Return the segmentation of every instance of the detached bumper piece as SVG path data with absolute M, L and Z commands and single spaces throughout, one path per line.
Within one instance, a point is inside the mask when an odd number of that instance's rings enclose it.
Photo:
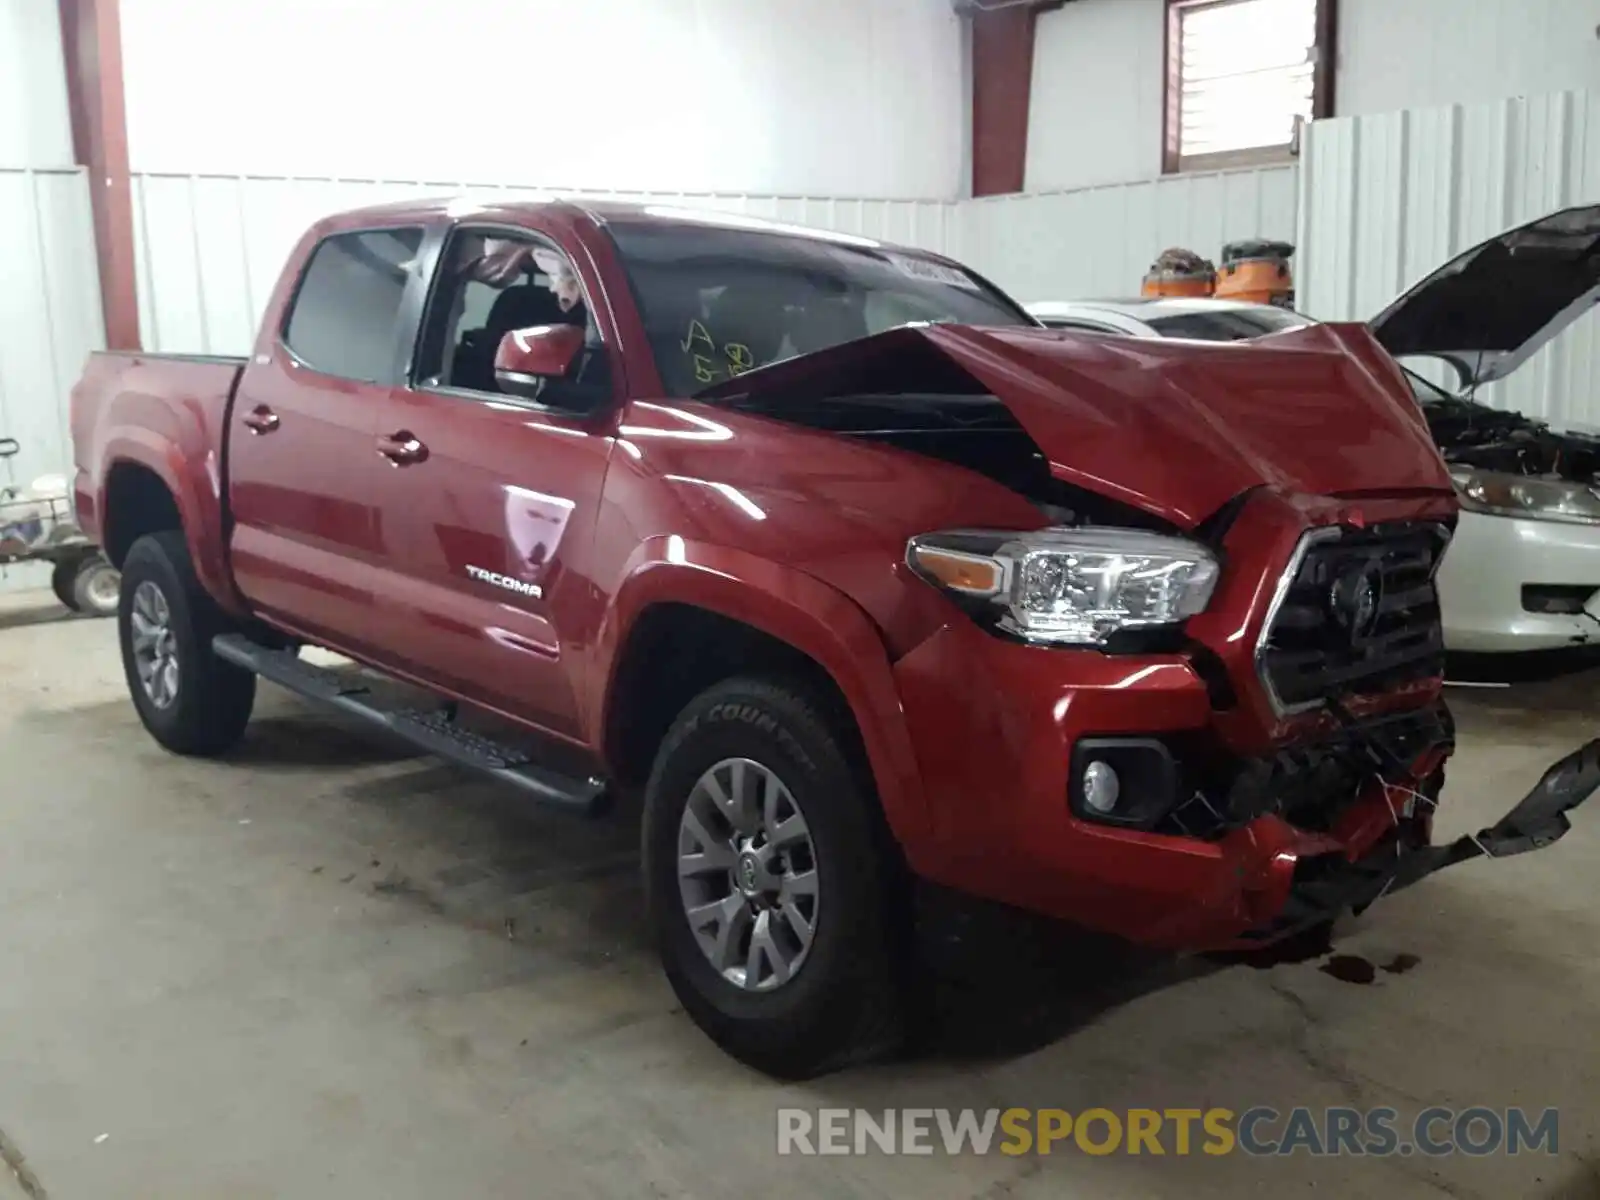
M 1421 820 L 1402 821 L 1394 833 L 1369 854 L 1353 863 L 1336 854 L 1308 856 L 1296 864 L 1294 882 L 1285 908 L 1270 925 L 1250 932 L 1245 941 L 1273 941 L 1334 917 L 1346 909 L 1358 913 L 1387 894 L 1409 886 L 1442 869 L 1480 857 L 1501 858 L 1549 846 L 1565 835 L 1571 827 L 1568 813 L 1588 799 L 1600 786 L 1600 742 L 1598 738 L 1549 767 L 1537 785 L 1494 826 L 1444 845 L 1427 845 Z

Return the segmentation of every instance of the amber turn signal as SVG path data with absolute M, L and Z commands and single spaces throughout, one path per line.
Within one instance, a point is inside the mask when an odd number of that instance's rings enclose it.
M 1003 565 L 992 558 L 924 545 L 912 546 L 911 555 L 913 565 L 931 580 L 953 591 L 976 596 L 995 596 L 1003 589 L 1005 574 Z

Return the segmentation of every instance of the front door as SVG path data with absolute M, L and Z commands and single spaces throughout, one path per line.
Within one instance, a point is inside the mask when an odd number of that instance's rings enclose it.
M 611 445 L 607 422 L 614 411 L 611 360 L 569 258 L 554 245 L 519 231 L 456 229 L 445 246 L 420 332 L 411 386 L 395 390 L 385 408 L 379 436 L 387 438 L 392 465 L 381 468 L 378 538 L 392 573 L 383 586 L 399 632 L 388 657 L 397 667 L 478 703 L 523 718 L 561 737 L 580 735 L 573 641 L 593 618 L 594 598 L 586 567 Z M 492 361 L 500 338 L 511 330 L 556 323 L 581 324 L 588 344 L 568 379 L 548 383 L 536 402 L 500 392 Z
M 380 550 L 375 504 L 384 463 L 375 450 L 378 423 L 404 360 L 399 340 L 399 313 L 424 233 L 420 227 L 345 231 L 324 238 L 312 251 L 278 338 L 270 347 L 258 347 L 231 410 L 227 470 L 234 527 L 230 543 L 233 573 L 240 590 L 259 612 L 309 636 L 354 653 L 370 655 L 376 648 L 372 633 Z

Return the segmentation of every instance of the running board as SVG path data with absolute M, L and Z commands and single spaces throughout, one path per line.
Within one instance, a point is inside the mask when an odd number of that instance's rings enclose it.
M 304 662 L 291 651 L 270 649 L 238 634 L 224 634 L 212 640 L 217 656 L 291 691 L 382 728 L 423 751 L 509 784 L 541 803 L 584 815 L 594 815 L 605 807 L 605 783 L 596 777 L 576 778 L 536 765 L 529 751 L 490 739 L 460 727 L 444 713 L 380 707 L 362 679 Z

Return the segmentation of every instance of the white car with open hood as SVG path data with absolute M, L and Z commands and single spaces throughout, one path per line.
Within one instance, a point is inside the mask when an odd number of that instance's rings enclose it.
M 1373 334 L 1405 368 L 1431 360 L 1445 363 L 1454 391 L 1434 385 L 1409 368 L 1406 373 L 1461 495 L 1464 513 L 1439 573 L 1446 648 L 1458 652 L 1518 652 L 1600 643 L 1600 436 L 1576 430 L 1557 431 L 1542 422 L 1473 400 L 1475 389 L 1504 378 L 1600 301 L 1600 205 L 1562 211 L 1497 236 L 1463 253 L 1418 283 L 1370 322 Z M 1255 338 L 1310 323 L 1310 318 L 1283 308 L 1228 300 L 1175 298 L 1037 303 L 1028 309 L 1045 325 L 1091 333 L 1212 340 Z

